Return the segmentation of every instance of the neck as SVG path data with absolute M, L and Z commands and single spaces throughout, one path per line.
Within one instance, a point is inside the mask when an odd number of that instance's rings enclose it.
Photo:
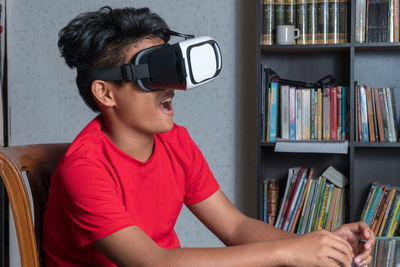
M 154 148 L 154 134 L 140 132 L 119 123 L 115 120 L 111 120 L 104 116 L 103 117 L 103 125 L 102 130 L 119 149 L 135 159 L 142 162 L 146 162 L 152 155 Z

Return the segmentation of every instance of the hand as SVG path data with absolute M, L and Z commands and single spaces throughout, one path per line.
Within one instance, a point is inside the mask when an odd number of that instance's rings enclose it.
M 372 248 L 375 243 L 375 236 L 372 230 L 368 226 L 365 222 L 357 222 L 343 225 L 336 229 L 333 233 L 337 234 L 347 240 L 352 247 L 354 256 L 355 256 L 354 261 L 357 266 L 361 266 L 369 264 L 371 262 L 372 258 L 371 254 Z
M 284 247 L 289 250 L 284 252 L 287 255 L 288 265 L 293 266 L 312 266 L 335 267 L 340 266 L 347 267 L 351 267 L 352 259 L 352 249 L 349 243 L 345 239 L 326 230 L 320 230 L 300 236 L 293 239 L 285 240 L 286 243 Z

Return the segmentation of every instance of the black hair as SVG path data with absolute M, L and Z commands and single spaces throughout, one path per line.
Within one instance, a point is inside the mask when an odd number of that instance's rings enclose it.
M 125 56 L 126 48 L 145 38 L 153 38 L 158 37 L 162 39 L 167 43 L 169 39 L 168 26 L 164 20 L 158 15 L 150 11 L 149 8 L 133 8 L 113 9 L 109 6 L 105 6 L 94 12 L 87 12 L 79 15 L 68 23 L 59 33 L 58 47 L 68 66 L 79 70 L 83 70 L 95 67 L 100 68 L 108 68 L 122 65 L 126 61 Z M 91 83 L 80 81 L 77 79 L 76 81 L 79 92 L 85 103 L 94 111 L 99 110 L 94 100 L 91 90 Z

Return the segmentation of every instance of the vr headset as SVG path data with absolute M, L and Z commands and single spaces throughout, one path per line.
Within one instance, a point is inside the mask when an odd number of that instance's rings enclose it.
M 184 90 L 191 89 L 213 80 L 220 74 L 222 66 L 222 59 L 220 49 L 216 41 L 209 37 L 202 37 L 194 38 L 194 35 L 190 35 L 182 34 L 168 30 L 168 34 L 186 38 L 185 40 L 171 45 L 167 43 L 142 50 L 137 54 L 133 63 L 123 65 L 119 67 L 109 68 L 94 68 L 82 70 L 78 70 L 77 80 L 80 82 L 86 82 L 90 83 L 95 80 L 114 81 L 136 81 L 141 89 L 148 92 L 164 89 L 179 89 Z

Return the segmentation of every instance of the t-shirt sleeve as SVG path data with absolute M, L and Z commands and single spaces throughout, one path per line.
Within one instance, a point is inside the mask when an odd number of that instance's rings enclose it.
M 219 185 L 210 169 L 208 164 L 200 150 L 193 140 L 189 136 L 190 142 L 190 146 L 192 151 L 193 163 L 193 168 L 191 176 L 188 178 L 184 200 L 185 205 L 189 205 L 194 204 L 202 201 L 206 199 L 216 192 L 219 188 Z
M 77 238 L 76 242 L 79 247 L 83 247 L 101 239 L 128 226 L 135 225 L 135 221 L 127 212 L 124 207 L 121 196 L 119 185 L 108 173 L 105 167 L 100 164 L 97 165 L 86 160 L 77 159 L 57 169 L 53 178 L 52 182 L 55 187 L 56 198 L 67 217 L 73 235 Z

